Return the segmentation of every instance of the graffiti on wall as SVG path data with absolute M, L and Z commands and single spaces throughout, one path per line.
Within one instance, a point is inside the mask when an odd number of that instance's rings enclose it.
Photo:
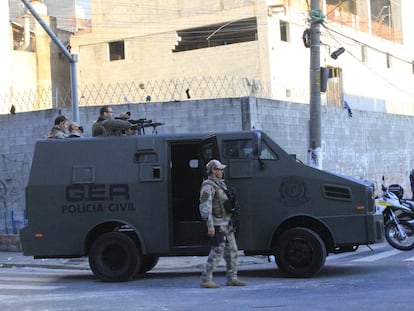
M 26 153 L 13 158 L 9 155 L 1 155 L 0 160 L 0 206 L 1 212 L 0 217 L 1 221 L 0 226 L 0 234 L 19 234 L 19 230 L 27 224 L 25 205 L 25 190 L 28 180 L 28 176 L 30 169 L 32 154 Z
M 338 141 L 332 143 L 326 142 L 322 143 L 324 158 L 325 162 L 331 164 L 330 168 L 323 167 L 327 170 L 353 177 L 373 183 L 377 195 L 381 194 L 382 175 L 385 179 L 385 186 L 392 184 L 399 184 L 405 189 L 406 197 L 410 196 L 409 174 L 411 170 L 409 158 L 410 160 L 409 150 L 405 150 L 396 148 L 384 148 L 384 151 L 377 148 L 373 148 L 371 143 L 365 141 L 361 138 L 359 147 L 346 146 L 342 143 Z

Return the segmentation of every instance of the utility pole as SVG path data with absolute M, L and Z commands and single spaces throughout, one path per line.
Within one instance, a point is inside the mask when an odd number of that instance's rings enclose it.
M 72 111 L 73 116 L 72 117 L 74 122 L 80 122 L 79 113 L 78 93 L 77 84 L 77 77 L 76 64 L 78 61 L 78 56 L 75 54 L 70 54 L 68 50 L 60 40 L 50 28 L 43 20 L 28 0 L 21 0 L 25 7 L 30 11 L 33 16 L 39 23 L 50 37 L 55 44 L 56 44 L 63 54 L 68 60 L 70 64 L 71 91 Z
M 321 97 L 320 93 L 321 89 L 320 64 L 320 24 L 323 20 L 320 5 L 320 0 L 311 0 L 310 20 L 311 22 L 310 59 L 310 121 L 309 125 L 310 131 L 310 143 L 308 153 L 308 164 L 316 168 L 322 169 L 322 159 L 321 136 Z

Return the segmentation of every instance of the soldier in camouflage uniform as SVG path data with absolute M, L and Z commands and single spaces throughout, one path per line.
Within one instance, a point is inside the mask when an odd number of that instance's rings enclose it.
M 50 131 L 47 136 L 47 138 L 60 139 L 64 138 L 68 138 L 69 136 L 66 130 L 68 126 L 68 120 L 65 116 L 61 115 L 59 115 L 59 116 L 55 118 L 54 125 Z
M 201 216 L 206 222 L 208 231 L 208 235 L 211 239 L 211 248 L 204 271 L 202 273 L 200 286 L 204 288 L 216 288 L 221 287 L 213 281 L 213 272 L 218 265 L 223 255 L 226 263 L 227 271 L 226 269 L 227 286 L 244 286 L 246 284 L 237 278 L 237 253 L 238 249 L 233 228 L 230 222 L 231 216 L 224 207 L 224 203 L 229 199 L 224 190 L 228 190 L 223 178 L 223 171 L 226 166 L 217 160 L 211 160 L 206 164 L 207 174 L 209 175 L 208 179 L 203 182 L 200 192 L 200 203 L 199 208 Z

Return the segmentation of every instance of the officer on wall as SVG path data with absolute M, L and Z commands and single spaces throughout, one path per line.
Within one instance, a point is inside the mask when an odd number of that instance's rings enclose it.
M 50 131 L 47 136 L 47 138 L 60 139 L 69 137 L 69 136 L 66 131 L 68 127 L 68 120 L 65 116 L 61 115 L 60 115 L 56 117 L 54 121 L 54 125 Z
M 112 107 L 108 106 L 102 106 L 100 109 L 100 115 L 97 120 L 93 123 L 92 128 L 92 136 L 116 136 L 121 134 L 131 128 L 130 122 L 123 120 L 113 118 L 113 112 Z

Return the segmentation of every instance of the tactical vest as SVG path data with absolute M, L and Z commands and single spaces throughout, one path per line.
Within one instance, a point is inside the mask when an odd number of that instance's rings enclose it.
M 213 217 L 218 218 L 223 218 L 227 216 L 229 216 L 224 207 L 224 202 L 229 199 L 228 198 L 224 190 L 225 188 L 219 184 L 209 179 L 208 179 L 203 182 L 202 186 L 207 185 L 205 184 L 210 185 L 215 189 L 215 193 L 212 202 L 212 213 Z
M 93 124 L 92 129 L 92 135 L 93 137 L 100 136 L 108 136 L 108 134 L 102 122 L 97 122 L 96 120 Z

